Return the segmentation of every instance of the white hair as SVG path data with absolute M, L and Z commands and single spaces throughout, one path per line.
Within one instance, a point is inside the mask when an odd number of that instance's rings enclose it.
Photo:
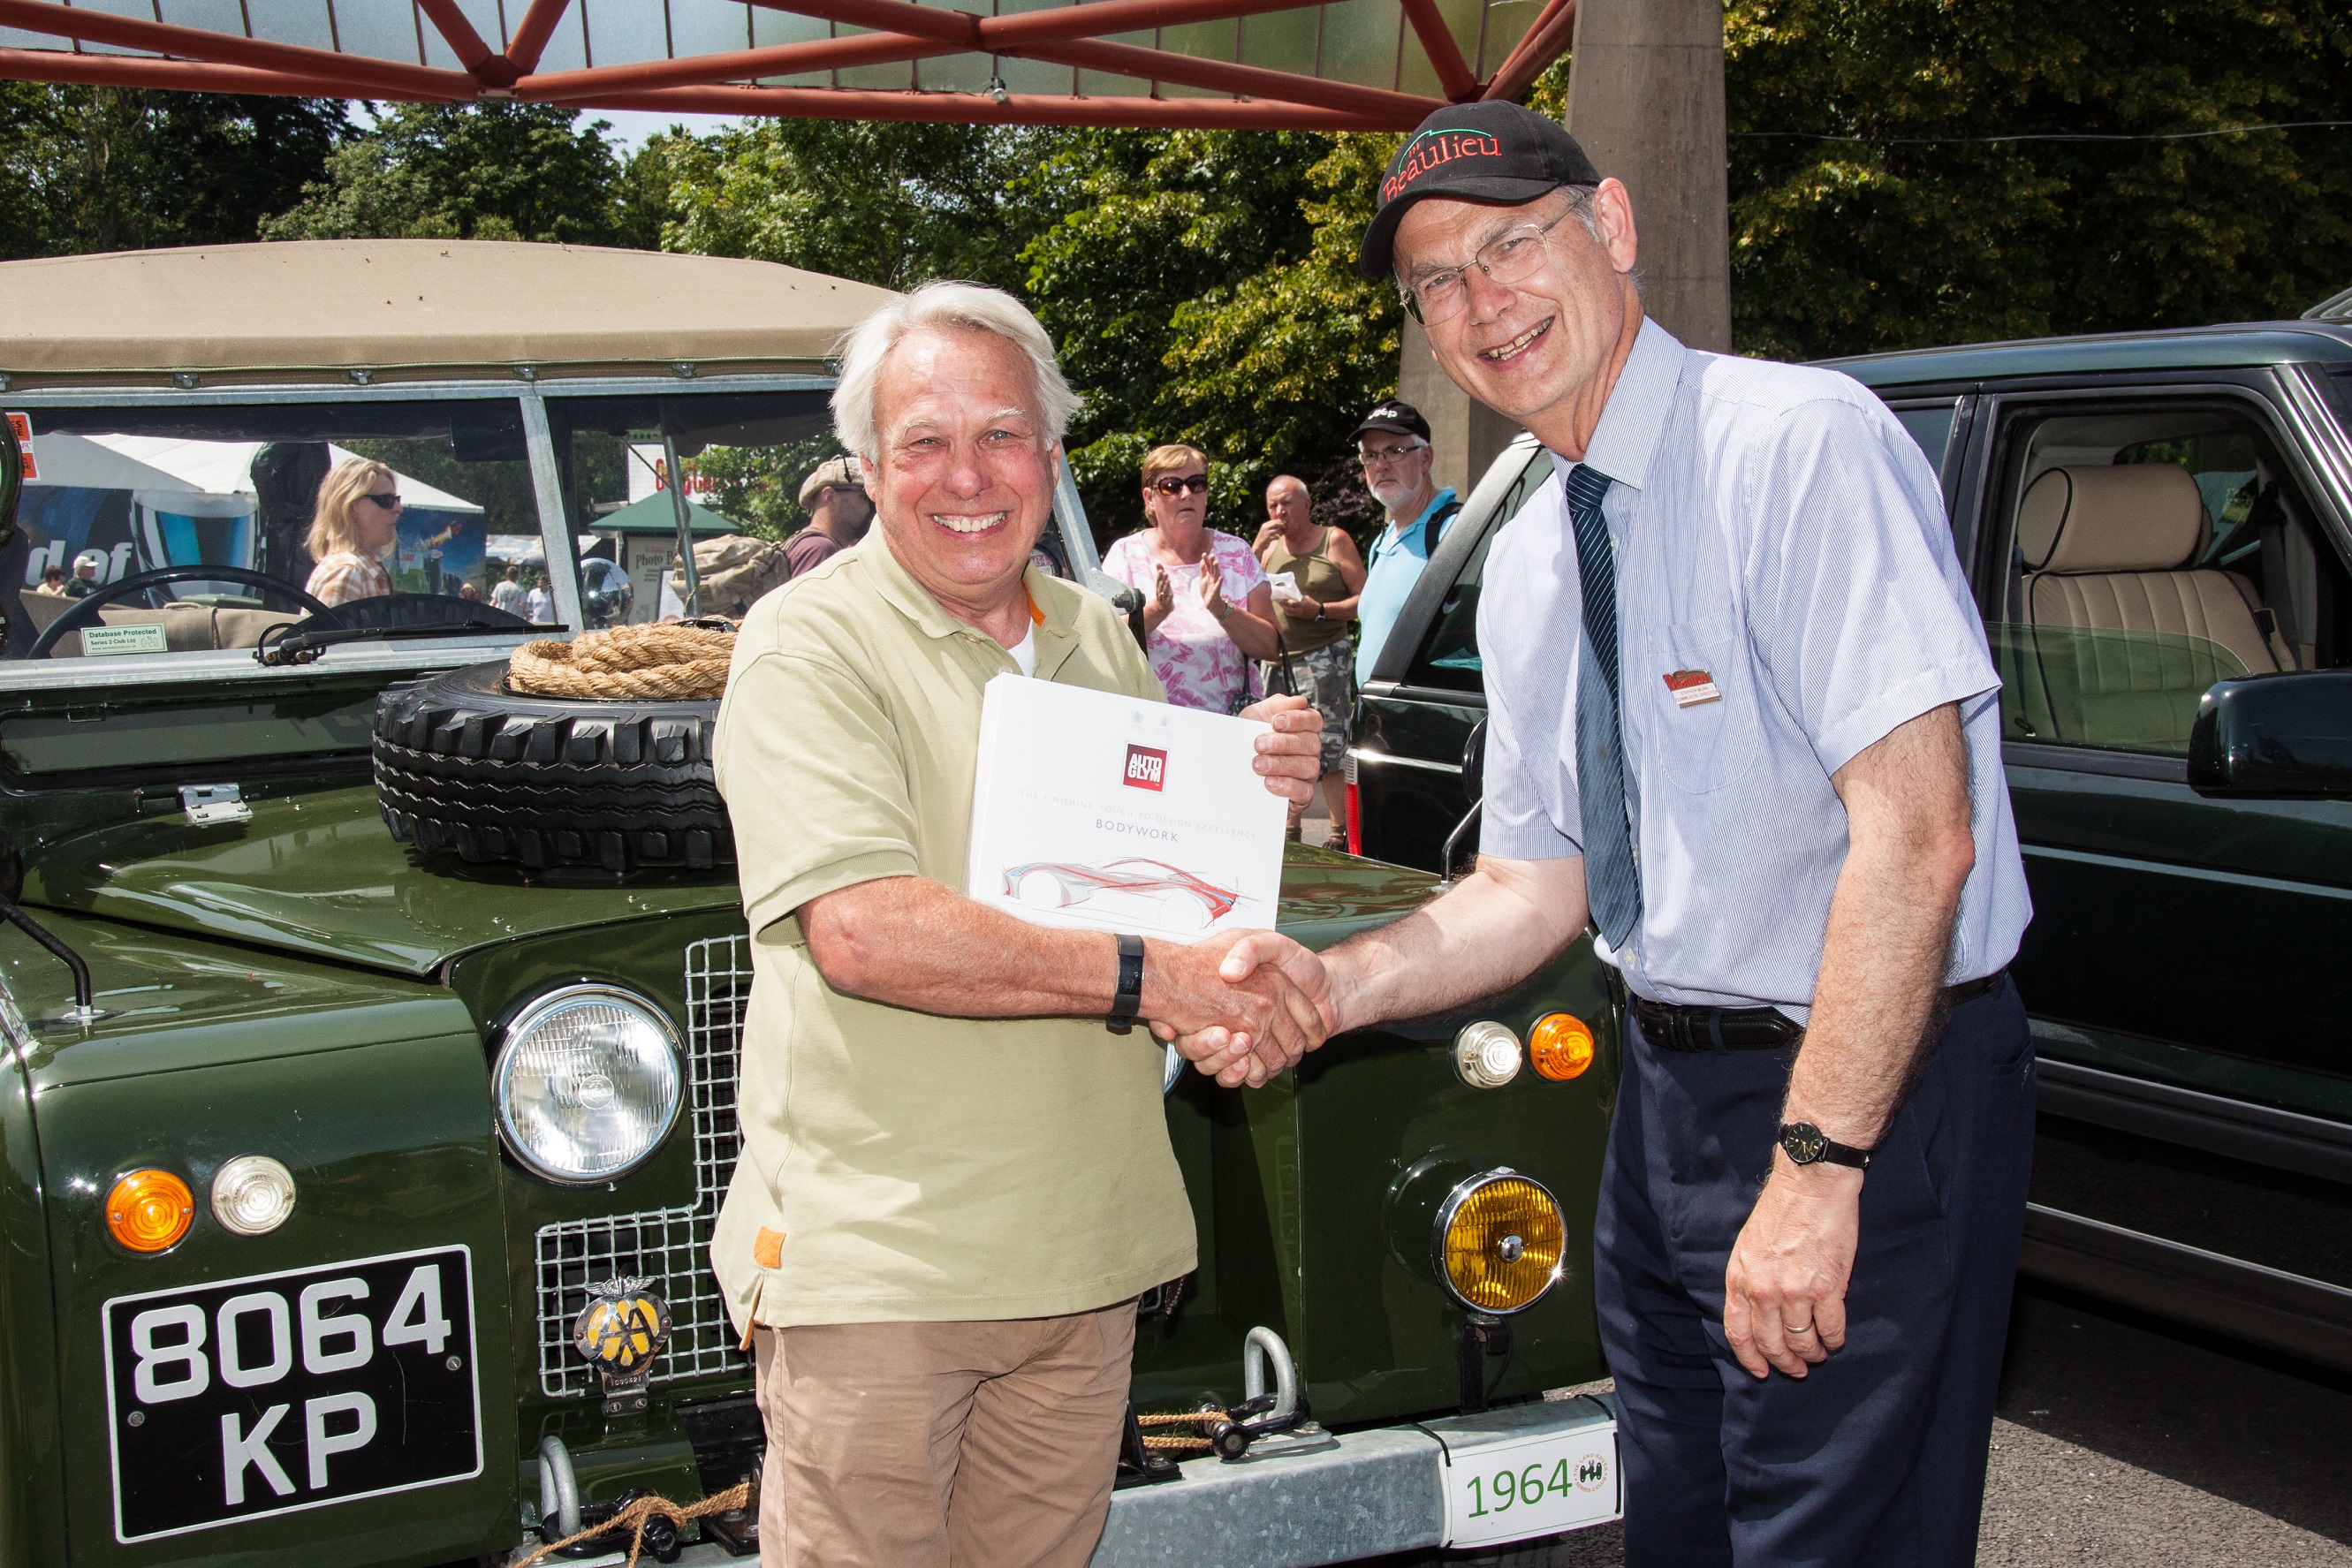
M 999 289 L 966 282 L 935 281 L 919 287 L 867 317 L 845 335 L 836 350 L 841 373 L 831 401 L 836 435 L 844 446 L 872 463 L 879 462 L 880 437 L 875 392 L 884 362 L 906 334 L 920 329 L 961 328 L 993 333 L 1021 347 L 1030 361 L 1036 391 L 1036 415 L 1049 446 L 1058 446 L 1079 402 L 1060 370 L 1051 340 L 1032 313 L 1014 298 Z

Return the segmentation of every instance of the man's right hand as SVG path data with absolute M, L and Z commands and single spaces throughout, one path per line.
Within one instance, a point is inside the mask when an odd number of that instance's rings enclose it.
M 1157 1038 L 1176 1042 L 1180 1053 L 1224 1086 L 1261 1085 L 1320 1044 L 1328 1033 L 1317 996 L 1323 988 L 1320 962 L 1312 952 L 1273 932 L 1247 932 L 1193 945 L 1148 942 L 1143 1012 Z
M 1254 553 L 1263 556 L 1286 531 L 1286 526 L 1280 519 L 1269 518 L 1261 525 L 1253 545 Z

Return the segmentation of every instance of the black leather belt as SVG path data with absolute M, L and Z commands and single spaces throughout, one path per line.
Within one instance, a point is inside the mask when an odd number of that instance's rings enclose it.
M 1796 1044 L 1804 1035 L 1804 1026 L 1777 1009 L 1767 1007 L 1739 1009 L 1668 1004 L 1633 996 L 1630 1006 L 1646 1042 L 1658 1049 L 1679 1051 L 1769 1050 Z M 1946 1010 L 1997 992 L 2007 978 L 2005 968 L 1981 978 L 1945 988 L 1938 1000 Z

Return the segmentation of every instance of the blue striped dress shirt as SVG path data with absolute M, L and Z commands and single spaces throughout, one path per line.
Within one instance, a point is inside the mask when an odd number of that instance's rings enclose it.
M 1813 1000 L 1832 892 L 1848 848 L 1845 811 L 1830 781 L 1836 769 L 1904 722 L 1948 702 L 1959 704 L 1969 758 L 1976 855 L 1956 920 L 1947 982 L 1989 975 L 2012 958 L 2031 909 L 2000 752 L 1997 675 L 1949 532 L 1936 476 L 1890 412 L 1853 379 L 1830 371 L 1697 352 L 1646 321 L 1604 408 L 1585 461 L 1612 479 L 1603 509 L 1615 551 L 1625 774 L 1643 897 L 1641 920 L 1622 949 L 1598 945 L 1637 994 L 1670 1003 L 1779 1006 L 1801 1019 Z M 1575 465 L 1554 454 L 1557 474 L 1496 536 L 1483 570 L 1477 627 L 1489 712 L 1481 851 L 1524 861 L 1580 854 L 1574 704 L 1582 619 L 1575 543 L 1559 479 Z

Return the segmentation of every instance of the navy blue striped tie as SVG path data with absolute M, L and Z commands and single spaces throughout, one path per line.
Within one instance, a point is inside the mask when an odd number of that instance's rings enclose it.
M 1643 902 L 1628 812 L 1622 736 L 1620 664 L 1613 549 L 1601 507 L 1612 482 L 1609 476 L 1581 463 L 1568 475 L 1564 487 L 1576 539 L 1588 658 L 1582 661 L 1576 695 L 1578 776 L 1588 897 L 1596 925 L 1613 949 L 1623 949 L 1638 924 Z

